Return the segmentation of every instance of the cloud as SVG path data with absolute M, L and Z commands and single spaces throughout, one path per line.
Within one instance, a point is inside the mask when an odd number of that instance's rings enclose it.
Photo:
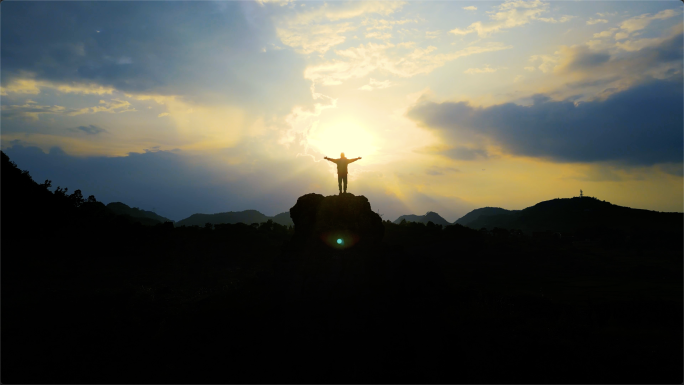
M 668 163 L 660 164 L 659 167 L 662 171 L 668 174 L 673 175 L 679 177 L 684 177 L 684 164 L 680 162 L 681 163 Z
M 369 14 L 378 14 L 384 16 L 394 13 L 403 6 L 403 2 L 354 2 L 342 4 L 330 4 L 326 3 L 316 8 L 281 18 L 277 23 L 277 35 L 284 44 L 296 49 L 300 53 L 308 54 L 316 52 L 322 55 L 333 47 L 342 43 L 346 40 L 345 33 L 358 28 L 349 21 L 334 23 L 339 21 L 352 19 Z M 391 26 L 387 23 L 381 24 Z
M 252 2 L 135 2 L 123 7 L 119 4 L 109 2 L 83 3 L 78 2 L 40 4 L 27 2 L 11 5 L 12 18 L 3 21 L 1 86 L 3 95 L 22 92 L 35 94 L 37 89 L 59 85 L 61 92 L 111 94 L 112 90 L 133 94 L 187 95 L 207 103 L 224 103 L 248 108 L 252 111 L 287 112 L 293 102 L 305 103 L 310 100 L 309 86 L 305 80 L 291 73 L 301 73 L 305 66 L 305 60 L 291 50 L 261 50 L 278 39 L 269 12 L 271 7 L 262 7 Z M 280 97 L 279 90 L 288 90 L 287 101 Z
M 370 91 L 374 90 L 375 89 L 383 89 L 392 86 L 392 82 L 388 80 L 383 81 L 379 81 L 372 78 L 370 78 L 369 84 L 363 86 L 359 88 L 359 90 Z
M 460 172 L 460 170 L 456 168 L 452 167 L 445 167 L 433 166 L 425 171 L 426 174 L 434 176 L 438 176 L 456 173 Z
M 488 65 L 483 66 L 485 67 L 479 68 L 470 68 L 464 71 L 464 73 L 469 74 L 470 74 L 493 73 L 500 69 L 505 69 L 505 67 L 497 68 L 492 68 Z
M 668 10 L 664 10 L 654 15 L 646 14 L 630 18 L 620 23 L 619 27 L 612 28 L 598 33 L 593 34 L 593 38 L 604 38 L 614 36 L 615 40 L 623 40 L 629 38 L 633 33 L 644 29 L 649 26 L 652 21 L 657 20 L 662 20 L 674 17 L 678 13 L 674 10 L 670 9 Z M 590 19 L 586 24 L 607 23 L 607 20 L 603 19 Z
M 64 106 L 52 105 L 54 106 L 43 105 L 39 105 L 34 102 L 29 100 L 24 105 L 3 105 L 1 108 L 3 119 L 7 119 L 22 118 L 32 120 L 38 120 L 40 115 L 51 114 L 64 114 L 69 111 Z
M 40 94 L 40 89 L 38 85 L 34 80 L 30 79 L 16 79 L 5 87 L 0 87 L 0 95 L 5 96 L 11 94 Z
M 293 0 L 256 0 L 256 1 L 259 5 L 263 6 L 266 4 L 276 4 L 282 7 L 287 5 L 293 2 Z
M 94 125 L 90 124 L 92 125 L 84 126 L 79 126 L 75 129 L 90 135 L 95 135 L 107 132 L 106 130 L 98 126 Z
M 607 62 L 612 58 L 610 54 L 604 51 L 594 51 L 585 46 L 576 46 L 572 47 L 563 47 L 557 52 L 566 59 L 557 66 L 552 69 L 557 72 L 583 71 L 590 70 Z M 555 63 L 558 61 L 550 61 L 550 63 Z
M 367 19 L 362 22 L 362 25 L 367 26 L 367 31 L 375 30 L 379 30 L 392 29 L 396 25 L 402 25 L 408 23 L 414 23 L 418 20 L 408 19 L 393 20 L 379 19 Z
M 432 39 L 436 38 L 440 35 L 442 31 L 426 31 L 425 33 L 425 37 L 428 39 Z
M 504 3 L 494 7 L 495 10 L 491 12 L 489 16 L 493 23 L 483 24 L 480 20 L 471 24 L 465 29 L 456 28 L 450 31 L 452 33 L 456 35 L 465 35 L 475 33 L 482 38 L 490 36 L 503 30 L 522 26 L 529 23 L 534 20 L 551 23 L 561 23 L 569 21 L 574 16 L 565 15 L 558 19 L 541 17 L 541 15 L 548 12 L 549 5 L 539 0 L 526 1 L 518 0 L 504 2 Z
M 71 116 L 75 116 L 85 114 L 93 114 L 98 112 L 117 113 L 136 111 L 132 106 L 130 102 L 124 100 L 116 99 L 112 99 L 111 101 L 99 100 L 100 105 L 98 106 L 82 108 L 74 111 L 69 112 L 65 115 Z
M 591 18 L 585 22 L 587 23 L 585 24 L 589 25 L 593 25 L 601 23 L 608 23 L 608 20 L 604 19 L 597 19 Z
M 120 65 L 128 64 L 132 64 L 133 62 L 131 58 L 129 57 L 121 57 L 115 61 L 117 62 L 116 63 Z
M 597 51 L 599 51 L 603 49 L 608 48 L 604 40 L 590 40 L 585 43 L 587 47 L 588 47 L 592 50 Z
M 657 20 L 662 20 L 670 18 L 675 16 L 679 13 L 672 9 L 668 9 L 659 12 L 652 16 L 649 14 L 644 14 L 628 19 L 624 21 L 620 24 L 620 29 L 628 35 L 634 32 L 645 29 L 652 21 Z
M 681 162 L 683 154 L 682 144 L 683 108 L 682 81 L 681 77 L 676 81 L 655 80 L 611 95 L 604 100 L 578 103 L 572 100 L 553 101 L 545 95 L 534 96 L 532 106 L 524 106 L 508 103 L 484 108 L 472 107 L 467 102 L 421 103 L 408 111 L 407 116 L 422 125 L 435 130 L 447 138 L 457 138 L 461 133 L 478 136 L 494 142 L 510 154 L 550 159 L 559 162 L 588 162 L 615 161 L 636 165 L 648 165 L 671 162 Z
M 552 69 L 557 73 L 582 73 L 589 77 L 609 76 L 613 77 L 617 76 L 625 80 L 631 79 L 635 81 L 647 77 L 663 78 L 671 75 L 666 74 L 673 69 L 681 74 L 681 63 L 684 56 L 682 47 L 684 41 L 680 24 L 661 37 L 616 42 L 613 48 L 602 50 L 591 49 L 589 45 L 583 46 L 561 47 L 556 53 L 555 60 L 558 65 Z
M 96 84 L 78 83 L 74 82 L 70 83 L 63 83 L 51 81 L 39 80 L 34 79 L 32 74 L 23 73 L 21 74 L 27 77 L 13 78 L 8 82 L 7 86 L 0 89 L 0 94 L 4 96 L 12 94 L 39 94 L 45 90 L 53 90 L 62 93 L 68 93 L 88 95 L 92 94 L 97 95 L 111 94 L 116 90 L 111 87 L 106 87 Z
M 368 33 L 364 36 L 367 38 L 375 38 L 381 40 L 386 40 L 391 38 L 393 36 L 389 33 L 375 32 L 370 32 L 372 33 Z
M 100 100 L 100 106 L 88 107 L 79 109 L 69 108 L 57 105 L 40 105 L 34 101 L 29 99 L 22 105 L 2 105 L 2 117 L 6 119 L 12 119 L 17 117 L 35 121 L 42 115 L 50 115 L 73 116 L 85 114 L 93 114 L 99 112 L 119 113 L 124 112 L 135 111 L 129 102 L 116 99 L 110 101 Z
M 431 45 L 426 48 L 416 48 L 407 54 L 399 55 L 390 51 L 395 46 L 389 43 L 384 45 L 371 43 L 334 52 L 345 60 L 336 59 L 317 65 L 308 67 L 304 74 L 305 78 L 311 80 L 316 84 L 331 85 L 336 85 L 352 78 L 364 77 L 376 70 L 382 70 L 394 75 L 402 77 L 410 77 L 420 74 L 426 74 L 450 61 L 463 57 L 481 53 L 498 51 L 513 48 L 499 43 L 490 43 L 483 46 L 470 46 L 461 50 L 449 53 L 433 54 L 437 48 Z
M 299 106 L 294 107 L 289 115 L 284 119 L 290 128 L 281 135 L 278 143 L 288 146 L 299 143 L 300 144 L 307 143 L 307 137 L 311 130 L 316 128 L 318 121 L 316 120 L 324 110 L 337 108 L 337 100 L 321 94 L 314 93 L 314 98 L 322 100 L 322 103 L 315 103 L 313 110 L 308 110 Z M 307 148 L 305 148 L 303 153 L 307 153 Z
M 239 141 L 243 139 L 247 131 L 253 128 L 255 136 L 261 130 L 253 125 L 259 119 L 251 118 L 245 109 L 229 105 L 198 103 L 190 98 L 177 95 L 125 95 L 137 101 L 153 101 L 167 110 L 157 115 L 158 118 L 168 116 L 172 119 L 175 126 L 175 133 L 185 140 L 189 144 L 184 149 L 194 148 L 204 150 L 235 146 Z
M 539 66 L 536 69 L 538 69 L 544 73 L 548 73 L 552 71 L 554 67 L 558 60 L 556 57 L 549 55 L 534 55 L 530 57 L 529 62 L 531 63 L 540 62 Z M 536 67 L 528 66 L 524 69 L 533 72 Z
M 622 42 L 616 42 L 615 47 L 620 49 L 626 51 L 630 52 L 639 51 L 645 48 L 658 46 L 668 39 L 665 37 L 659 37 L 657 38 L 646 38 L 633 40 L 629 40 Z
M 350 23 L 339 23 L 334 25 L 296 26 L 291 26 L 288 28 L 281 28 L 277 29 L 278 35 L 283 44 L 297 49 L 299 53 L 308 54 L 317 52 L 321 55 L 334 46 L 343 43 L 346 39 L 344 33 L 353 29 Z
M 477 8 L 476 6 L 466 6 L 468 7 L 463 7 L 464 10 L 474 11 L 478 9 Z
M 485 159 L 489 157 L 489 156 L 486 150 L 478 148 L 474 148 L 462 146 L 458 146 L 448 150 L 442 151 L 442 154 L 450 158 L 458 160 L 463 160 L 467 161 Z
M 618 30 L 618 28 L 611 28 L 611 29 L 597 33 L 594 33 L 593 36 L 595 38 L 601 38 L 613 36 Z
M 549 23 L 564 23 L 574 18 L 576 16 L 567 15 L 565 15 L 558 19 L 552 18 L 539 18 L 535 19 L 537 20 Z
M 529 94 L 538 93 L 540 89 L 557 101 L 572 98 L 577 102 L 591 101 L 597 99 L 604 99 L 615 93 L 623 91 L 642 83 L 657 79 L 676 81 L 682 77 L 682 67 L 684 36 L 680 26 L 671 29 L 663 37 L 612 43 L 601 41 L 590 41 L 585 44 L 570 46 L 561 46 L 552 54 L 531 56 L 531 61 L 535 67 L 529 66 L 524 69 L 533 71 L 538 68 L 547 75 L 534 86 L 530 82 L 526 83 Z

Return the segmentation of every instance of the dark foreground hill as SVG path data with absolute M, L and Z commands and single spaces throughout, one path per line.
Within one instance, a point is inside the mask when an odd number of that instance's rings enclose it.
M 478 229 L 483 228 L 491 229 L 496 228 L 515 229 L 527 232 L 539 232 L 550 231 L 570 234 L 588 229 L 598 229 L 637 232 L 645 231 L 676 232 L 681 233 L 684 227 L 684 217 L 682 213 L 667 213 L 623 207 L 590 197 L 577 197 L 545 201 L 522 210 L 496 215 L 484 215 L 473 221 L 468 223 L 469 227 Z
M 459 224 L 465 226 L 469 226 L 470 223 L 473 222 L 481 217 L 487 216 L 500 215 L 504 215 L 516 212 L 520 210 L 507 210 L 502 208 L 490 207 L 485 207 L 483 208 L 476 209 L 468 213 L 454 222 L 454 224 Z
M 380 222 L 363 196 L 324 197 L 315 193 L 302 196 L 291 209 L 295 230 L 268 221 L 258 226 L 231 224 L 201 227 L 143 226 L 120 216 L 109 216 L 102 202 L 60 192 L 52 193 L 3 159 L 1 204 L 2 300 L 2 383 L 682 383 L 682 233 L 676 243 L 661 242 L 658 230 L 624 230 L 616 243 L 599 231 L 575 242 L 564 239 L 541 240 L 508 230 L 481 231 L 458 225 Z M 345 243 L 344 235 L 353 234 L 369 242 Z
M 415 215 L 403 215 L 398 218 L 394 221 L 395 224 L 399 224 L 404 220 L 407 222 L 413 222 L 427 224 L 428 222 L 432 222 L 438 225 L 447 226 L 451 224 L 443 218 L 438 214 L 434 212 L 427 212 L 426 214 L 421 216 Z
M 212 214 L 194 214 L 189 217 L 175 223 L 176 226 L 205 226 L 206 222 L 213 225 L 222 224 L 230 224 L 243 223 L 249 225 L 253 223 L 263 223 L 271 220 L 275 223 L 286 226 L 294 225 L 287 212 L 279 214 L 273 217 L 269 217 L 256 210 L 244 210 L 246 211 L 234 212 L 227 212 Z

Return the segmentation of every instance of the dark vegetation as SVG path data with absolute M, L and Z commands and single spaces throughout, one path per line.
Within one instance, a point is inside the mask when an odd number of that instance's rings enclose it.
M 381 222 L 362 196 L 323 197 L 312 193 L 301 197 L 291 212 L 298 232 L 272 222 L 252 225 L 238 224 L 174 227 L 171 222 L 147 227 L 130 217 L 114 215 L 97 199 L 35 183 L 2 154 L 1 207 L 2 297 L 2 383 L 373 383 L 682 383 L 682 214 L 665 227 L 651 221 L 650 215 L 640 228 L 622 217 L 630 226 L 582 223 L 559 237 L 552 228 L 548 237 L 500 228 L 477 230 L 459 225 Z M 333 247 L 322 233 L 341 240 L 353 232 L 363 239 L 348 247 Z

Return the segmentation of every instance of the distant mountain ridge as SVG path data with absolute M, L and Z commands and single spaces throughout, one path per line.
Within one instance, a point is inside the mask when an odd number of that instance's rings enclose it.
M 591 197 L 576 197 L 572 198 L 560 198 L 541 202 L 522 210 L 495 215 L 481 215 L 475 220 L 468 223 L 468 227 L 477 229 L 482 228 L 492 229 L 496 227 L 508 229 L 516 229 L 528 232 L 555 231 L 560 232 L 573 232 L 583 228 L 608 228 L 629 231 L 637 229 L 646 229 L 662 231 L 681 231 L 683 214 L 651 211 L 620 206 Z
M 507 210 L 502 208 L 494 207 L 485 207 L 483 208 L 476 209 L 468 213 L 454 222 L 454 224 L 459 224 L 464 226 L 468 226 L 468 224 L 477 220 L 482 216 L 504 215 L 521 211 L 519 210 Z
M 157 223 L 174 222 L 173 220 L 166 218 L 155 213 L 151 211 L 148 211 L 133 207 L 131 207 L 121 202 L 111 202 L 105 206 L 110 210 L 117 215 L 127 215 L 133 218 L 141 220 L 141 223 L 148 225 L 153 225 Z
M 447 226 L 451 224 L 438 214 L 434 212 L 427 212 L 426 214 L 421 216 L 415 215 L 403 215 L 398 218 L 393 222 L 398 225 L 402 220 L 406 220 L 408 222 L 415 222 L 427 224 L 428 222 L 432 222 L 438 225 Z
M 288 226 L 293 225 L 289 212 L 284 212 L 272 217 L 267 216 L 256 210 L 246 210 L 237 212 L 226 212 L 211 214 L 204 214 L 198 213 L 174 223 L 176 227 L 183 226 L 204 226 L 207 222 L 213 225 L 220 224 L 228 224 L 243 223 L 249 225 L 253 223 L 262 223 L 270 220 L 281 225 Z

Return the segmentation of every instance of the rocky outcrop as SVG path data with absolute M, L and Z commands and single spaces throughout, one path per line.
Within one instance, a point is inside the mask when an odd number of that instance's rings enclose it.
M 312 193 L 300 197 L 294 207 L 290 208 L 290 216 L 294 223 L 295 234 L 293 240 L 296 244 L 311 244 L 324 245 L 336 249 L 347 249 L 353 247 L 361 247 L 380 243 L 384 234 L 384 228 L 381 217 L 373 211 L 367 198 L 363 196 L 358 196 L 348 193 L 325 197 L 319 194 Z

